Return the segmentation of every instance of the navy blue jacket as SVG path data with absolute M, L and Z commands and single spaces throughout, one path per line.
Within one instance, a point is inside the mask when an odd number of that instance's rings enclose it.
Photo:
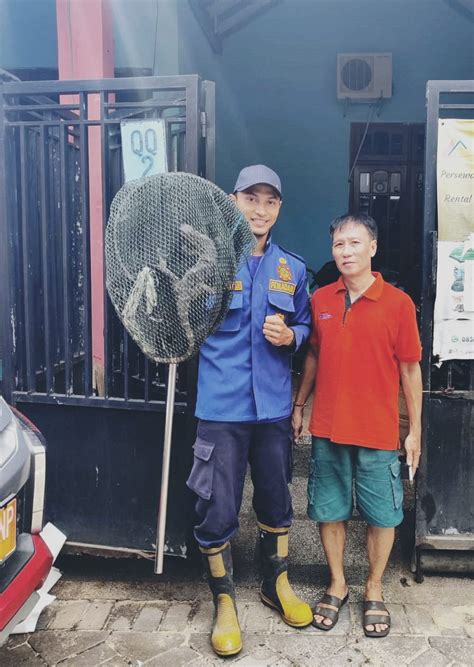
M 253 279 L 247 261 L 240 270 L 233 285 L 233 295 L 228 314 L 217 331 L 206 339 L 200 351 L 196 417 L 212 421 L 256 422 L 283 419 L 291 414 L 290 354 L 304 343 L 309 336 L 311 319 L 305 265 L 302 259 L 269 241 Z M 295 345 L 291 350 L 284 346 L 274 346 L 265 339 L 262 332 L 265 316 L 279 313 L 295 333 Z

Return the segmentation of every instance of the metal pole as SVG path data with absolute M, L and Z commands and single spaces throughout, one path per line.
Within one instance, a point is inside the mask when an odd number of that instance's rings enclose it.
M 177 364 L 174 363 L 169 365 L 167 392 L 166 410 L 162 470 L 160 500 L 157 529 L 157 537 L 155 567 L 155 574 L 162 574 L 163 570 L 164 550 L 164 546 L 166 523 L 168 489 L 170 460 L 173 420 L 176 380 L 176 376 Z

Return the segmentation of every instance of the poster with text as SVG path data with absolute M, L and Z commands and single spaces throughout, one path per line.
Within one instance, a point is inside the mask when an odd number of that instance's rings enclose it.
M 438 222 L 437 275 L 437 286 L 434 317 L 433 355 L 438 355 L 440 361 L 452 359 L 474 359 L 474 121 L 461 119 L 443 119 L 439 121 L 437 167 Z

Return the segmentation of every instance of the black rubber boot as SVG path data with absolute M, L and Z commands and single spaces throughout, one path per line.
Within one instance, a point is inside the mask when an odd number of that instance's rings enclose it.
M 239 653 L 242 647 L 241 634 L 236 608 L 231 549 L 229 541 L 220 547 L 207 549 L 200 548 L 215 606 L 215 615 L 211 638 L 211 645 L 218 656 L 230 656 Z
M 310 606 L 298 598 L 289 584 L 287 572 L 288 566 L 288 528 L 274 528 L 258 523 L 260 538 L 260 549 L 262 564 L 263 579 L 260 593 L 263 604 L 278 610 L 284 622 L 293 627 L 305 627 L 312 623 L 313 615 Z

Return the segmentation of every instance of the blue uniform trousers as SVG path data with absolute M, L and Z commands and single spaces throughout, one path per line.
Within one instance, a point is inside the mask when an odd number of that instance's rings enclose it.
M 186 485 L 198 495 L 196 506 L 197 522 L 194 533 L 199 545 L 205 548 L 221 546 L 235 534 L 239 526 L 238 517 L 242 499 L 247 463 L 250 463 L 253 486 L 253 505 L 258 521 L 268 526 L 276 528 L 290 526 L 293 516 L 292 505 L 288 485 L 291 481 L 292 459 L 291 419 L 287 418 L 273 422 L 261 423 L 199 421 L 196 441 L 194 445 L 194 464 Z

